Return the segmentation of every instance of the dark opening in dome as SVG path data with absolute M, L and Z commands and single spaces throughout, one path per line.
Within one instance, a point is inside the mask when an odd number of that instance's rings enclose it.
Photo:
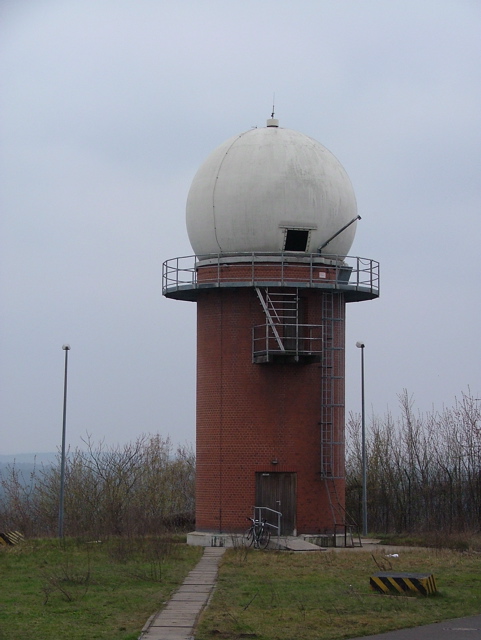
M 286 233 L 286 238 L 284 250 L 287 251 L 294 251 L 305 252 L 307 248 L 307 244 L 309 235 L 309 230 L 288 229 Z

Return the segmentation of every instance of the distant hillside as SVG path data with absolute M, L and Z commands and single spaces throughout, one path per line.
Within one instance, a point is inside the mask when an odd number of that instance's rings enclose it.
M 24 453 L 4 455 L 0 455 L 0 464 L 24 463 L 50 464 L 54 463 L 56 459 L 58 454 L 55 452 L 45 452 L 43 453 Z
M 9 471 L 14 467 L 19 473 L 19 477 L 27 486 L 30 482 L 32 473 L 36 470 L 53 465 L 57 460 L 57 453 L 48 453 L 30 454 L 0 455 L 0 482 L 9 476 Z M 4 488 L 0 483 L 0 497 L 4 494 Z

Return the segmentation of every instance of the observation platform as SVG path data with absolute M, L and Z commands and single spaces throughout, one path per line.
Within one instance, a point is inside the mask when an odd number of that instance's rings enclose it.
M 309 288 L 343 292 L 347 303 L 378 298 L 380 291 L 379 263 L 371 259 L 351 256 L 346 257 L 283 252 L 281 253 L 249 253 L 219 254 L 203 256 L 186 256 L 169 259 L 163 263 L 162 282 L 162 294 L 169 298 L 181 300 L 195 301 L 200 294 L 213 289 L 228 288 Z

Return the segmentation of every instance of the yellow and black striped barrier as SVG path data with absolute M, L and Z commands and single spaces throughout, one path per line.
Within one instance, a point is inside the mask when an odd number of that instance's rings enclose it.
M 370 577 L 370 584 L 372 588 L 382 593 L 396 592 L 401 593 L 412 592 L 424 595 L 429 595 L 437 592 L 435 577 L 431 574 L 407 573 L 403 572 L 380 572 Z
M 0 545 L 16 545 L 24 539 L 24 535 L 17 531 L 12 531 L 8 532 L 0 532 Z

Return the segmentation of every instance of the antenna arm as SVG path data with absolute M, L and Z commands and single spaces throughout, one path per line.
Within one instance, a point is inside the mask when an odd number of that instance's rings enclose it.
M 335 238 L 351 225 L 358 220 L 361 220 L 361 217 L 362 216 L 358 215 L 346 224 L 319 247 L 318 252 L 319 253 L 321 253 L 324 248 Z

